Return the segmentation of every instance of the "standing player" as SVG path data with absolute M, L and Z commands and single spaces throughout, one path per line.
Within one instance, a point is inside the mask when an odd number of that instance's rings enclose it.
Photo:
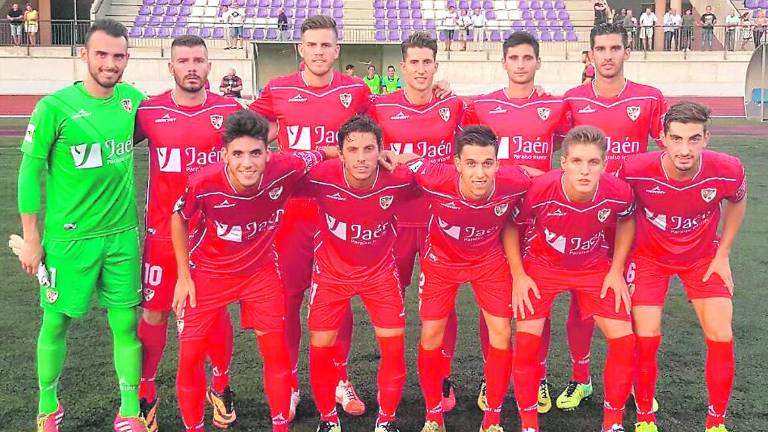
M 113 20 L 96 20 L 88 31 L 80 55 L 88 70 L 85 79 L 43 98 L 33 112 L 22 146 L 23 157 L 19 174 L 18 195 L 24 241 L 20 256 L 22 269 L 34 275 L 43 259 L 50 280 L 41 282 L 40 299 L 43 315 L 37 348 L 37 370 L 39 389 L 37 432 L 57 432 L 65 411 L 57 397 L 58 384 L 65 361 L 67 331 L 72 320 L 87 315 L 94 292 L 105 309 L 114 344 L 114 364 L 119 384 L 121 404 L 114 422 L 114 430 L 122 432 L 146 432 L 146 424 L 140 413 L 138 391 L 141 368 L 141 345 L 136 335 L 137 317 L 135 308 L 140 301 L 138 220 L 134 189 L 133 158 L 133 139 L 136 110 L 144 96 L 130 85 L 118 83 L 128 62 L 128 41 L 126 27 Z M 46 210 L 44 222 L 44 238 L 41 245 L 37 214 L 40 210 L 40 181 L 46 170 Z
M 317 199 L 322 219 L 315 250 L 315 262 L 310 299 L 308 323 L 310 331 L 310 379 L 316 405 L 321 416 L 317 432 L 342 432 L 334 401 L 334 391 L 338 382 L 338 372 L 334 362 L 335 350 L 334 346 L 339 327 L 352 297 L 359 295 L 370 316 L 379 346 L 381 357 L 378 374 L 378 414 L 374 432 L 399 432 L 394 420 L 406 378 L 404 342 L 405 312 L 395 261 L 392 251 L 395 240 L 394 211 L 403 202 L 415 196 L 415 186 L 412 175 L 405 167 L 391 172 L 380 169 L 378 161 L 382 148 L 381 130 L 369 117 L 356 116 L 341 127 L 338 135 L 341 160 L 325 162 L 309 173 L 306 192 Z
M 709 393 L 709 405 L 706 424 L 707 432 L 726 432 L 725 417 L 734 377 L 734 345 L 732 327 L 734 285 L 729 262 L 729 255 L 746 211 L 746 176 L 741 162 L 733 156 L 706 150 L 710 135 L 707 126 L 710 119 L 710 109 L 695 103 L 680 103 L 671 107 L 664 120 L 663 137 L 664 150 L 632 157 L 626 160 L 619 174 L 634 190 L 638 201 L 637 237 L 627 273 L 627 282 L 634 285 L 632 313 L 638 341 L 638 378 L 635 385 L 637 412 L 636 432 L 654 432 L 658 430 L 652 408 L 657 372 L 657 353 L 660 344 L 663 307 L 671 276 L 676 275 L 681 279 L 701 325 L 706 341 L 705 379 Z M 723 221 L 722 236 L 718 237 L 717 232 L 721 219 L 721 207 Z
M 607 145 L 607 172 L 612 173 L 618 170 L 625 157 L 646 151 L 649 137 L 659 140 L 663 116 L 666 111 L 666 102 L 658 89 L 627 80 L 624 75 L 624 62 L 629 59 L 628 36 L 623 26 L 619 24 L 601 24 L 592 29 L 590 35 L 590 56 L 596 68 L 596 75 L 594 80 L 567 91 L 564 97 L 574 126 L 588 125 L 597 127 L 605 133 Z M 571 381 L 556 400 L 558 408 L 569 410 L 577 408 L 582 400 L 592 394 L 592 388 L 589 368 L 590 348 L 594 327 L 594 320 L 580 320 L 579 303 L 571 301 L 567 325 L 568 342 L 573 364 Z M 608 230 L 608 239 L 611 243 L 612 230 Z
M 384 148 L 400 154 L 413 153 L 430 161 L 448 164 L 454 155 L 453 142 L 464 112 L 464 105 L 461 99 L 454 95 L 439 100 L 433 89 L 433 82 L 438 66 L 436 58 L 438 48 L 437 41 L 426 32 L 415 32 L 401 44 L 402 60 L 400 65 L 405 84 L 402 91 L 376 98 L 371 107 L 370 116 L 380 125 L 383 134 Z M 398 208 L 397 218 L 397 241 L 394 249 L 401 286 L 404 290 L 411 282 L 416 254 L 420 252 L 425 240 L 429 217 L 426 199 L 421 198 Z M 446 412 L 452 410 L 456 403 L 453 387 L 450 377 L 450 369 L 456 342 L 457 325 L 455 309 L 449 315 L 443 351 L 446 375 L 444 385 L 444 398 L 443 407 Z
M 175 88 L 145 101 L 139 108 L 137 119 L 137 142 L 145 138 L 149 139 L 149 178 L 147 194 L 146 229 L 142 270 L 143 310 L 138 332 L 143 346 L 142 378 L 139 390 L 142 412 L 148 423 L 150 432 L 157 431 L 157 401 L 155 378 L 166 343 L 167 325 L 177 274 L 171 241 L 170 220 L 174 203 L 183 192 L 188 176 L 206 165 L 220 161 L 222 145 L 223 120 L 231 114 L 243 108 L 235 99 L 222 97 L 204 89 L 210 69 L 205 41 L 197 36 L 181 36 L 172 42 L 169 69 L 175 80 Z M 208 352 L 213 368 L 213 379 L 207 396 L 213 407 L 214 425 L 225 427 L 235 421 L 233 394 L 229 386 L 229 367 L 232 350 L 232 328 L 228 314 L 225 309 L 208 341 Z
M 203 431 L 205 376 L 204 363 L 209 341 L 227 305 L 240 302 L 242 328 L 254 328 L 264 363 L 264 386 L 270 408 L 273 431 L 287 431 L 290 406 L 290 363 L 285 343 L 284 326 L 284 294 L 275 259 L 274 237 L 287 199 L 297 183 L 310 168 L 322 160 L 325 154 L 317 151 L 272 156 L 267 148 L 268 122 L 251 112 L 243 111 L 229 115 L 224 124 L 224 161 L 210 164 L 188 178 L 186 190 L 176 205 L 171 222 L 171 232 L 178 273 L 172 305 L 177 315 L 177 327 L 180 345 L 177 384 L 177 395 L 183 421 L 188 432 Z M 202 225 L 190 240 L 189 221 L 198 214 Z
M 523 432 L 538 432 L 537 393 L 542 371 L 538 359 L 542 332 L 554 301 L 559 294 L 570 289 L 574 293 L 584 317 L 593 317 L 607 339 L 608 349 L 604 372 L 605 393 L 603 431 L 623 432 L 624 406 L 632 384 L 635 340 L 629 315 L 630 299 L 623 273 L 634 233 L 634 200 L 631 188 L 613 175 L 605 174 L 606 154 L 604 136 L 600 130 L 589 126 L 573 128 L 564 138 L 561 159 L 562 170 L 551 171 L 534 179 L 515 219 L 527 225 L 525 253 L 520 252 L 520 227 L 511 224 L 504 234 L 504 246 L 512 274 L 513 285 L 512 306 L 517 322 L 513 379 Z M 616 231 L 613 256 L 609 255 L 604 233 L 615 226 Z
M 480 432 L 501 431 L 500 411 L 509 383 L 512 365 L 511 328 L 511 280 L 500 237 L 512 210 L 530 185 L 530 179 L 519 167 L 501 167 L 497 159 L 498 141 L 491 129 L 483 126 L 469 126 L 457 136 L 454 165 L 433 163 L 422 158 L 411 161 L 408 166 L 416 173 L 416 180 L 429 202 L 430 221 L 420 268 L 419 307 L 422 324 L 418 363 L 419 375 L 427 411 L 423 432 L 445 432 L 442 410 L 441 384 L 446 373 L 441 351 L 448 316 L 454 309 L 456 294 L 461 283 L 471 282 L 485 321 L 489 322 L 491 342 L 485 366 L 488 402 Z M 416 155 L 404 155 L 404 159 L 416 158 Z

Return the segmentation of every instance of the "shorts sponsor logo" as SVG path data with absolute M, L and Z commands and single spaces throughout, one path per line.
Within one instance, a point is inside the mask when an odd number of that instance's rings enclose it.
M 159 166 L 161 172 L 181 172 L 181 150 L 177 148 L 158 147 L 157 151 Z
M 438 112 L 441 118 L 446 122 L 450 119 L 450 113 L 451 115 L 449 108 L 445 107 L 438 109 Z
M 281 195 L 283 191 L 283 186 L 279 186 L 269 191 L 269 195 L 270 199 L 275 200 L 277 200 Z
M 57 301 L 59 293 L 56 290 L 48 288 L 47 290 L 46 288 L 46 299 L 50 305 Z
M 225 200 L 218 204 L 214 206 L 214 208 L 219 209 L 226 208 L 230 208 L 235 206 L 237 204 L 231 203 L 226 199 Z
M 494 114 L 502 114 L 507 112 L 507 110 L 505 109 L 503 109 L 500 105 L 493 109 L 494 110 L 489 111 L 489 114 L 493 115 Z
M 597 111 L 588 104 L 586 106 L 578 110 L 578 113 L 583 114 L 588 114 L 596 112 Z
M 388 196 L 383 196 L 379 198 L 379 203 L 381 207 L 381 208 L 385 210 L 389 208 L 393 202 L 394 198 L 392 195 L 386 195 Z
M 349 93 L 343 93 L 339 95 L 339 96 L 341 104 L 346 108 L 349 108 L 352 102 L 352 95 Z
M 154 123 L 171 123 L 176 121 L 176 118 L 169 116 L 171 115 L 167 113 L 162 117 L 154 120 Z
M 630 106 L 626 108 L 626 111 L 628 116 L 632 121 L 636 121 L 639 117 L 641 112 L 641 108 L 638 106 Z
M 602 209 L 598 211 L 597 217 L 600 222 L 605 222 L 611 213 L 611 210 L 606 208 L 607 209 Z
M 706 188 L 701 190 L 701 195 L 703 200 L 708 203 L 712 201 L 716 196 L 718 191 L 714 188 Z
M 145 301 L 149 302 L 150 301 L 154 298 L 155 294 L 155 290 L 149 288 L 145 288 L 143 291 L 143 296 Z
M 210 116 L 210 121 L 212 126 L 217 130 L 221 128 L 223 123 L 223 116 L 218 114 L 215 114 Z
M 494 211 L 495 215 L 500 217 L 506 213 L 508 209 L 508 203 L 505 203 L 495 206 Z
M 121 100 L 121 105 L 126 112 L 131 113 L 133 108 L 132 102 L 131 99 L 126 98 L 126 99 Z
M 537 113 L 541 120 L 545 121 L 549 118 L 551 113 L 550 108 L 546 107 L 539 107 L 541 108 L 537 108 Z

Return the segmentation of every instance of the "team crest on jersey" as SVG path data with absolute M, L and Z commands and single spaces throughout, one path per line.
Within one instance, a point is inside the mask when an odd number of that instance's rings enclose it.
M 708 203 L 712 201 L 715 197 L 718 191 L 714 188 L 706 188 L 701 190 L 701 195 L 703 200 Z
M 502 216 L 507 211 L 508 207 L 508 203 L 498 204 L 494 209 L 494 212 L 496 216 Z
M 385 210 L 389 208 L 391 205 L 393 201 L 394 197 L 391 195 L 386 195 L 388 196 L 384 196 L 380 197 L 379 201 L 381 208 Z
M 440 116 L 443 120 L 447 122 L 449 120 L 450 116 L 450 112 L 449 108 L 445 107 L 438 109 L 438 111 Z
M 544 121 L 546 121 L 549 117 L 551 112 L 550 108 L 546 107 L 539 107 L 541 108 L 537 108 L 537 112 L 540 118 Z
M 219 129 L 222 127 L 223 121 L 223 116 L 221 115 L 215 114 L 210 116 L 210 120 L 211 124 L 215 129 Z
M 349 108 L 352 102 L 352 95 L 349 93 L 343 93 L 339 95 L 339 96 L 341 104 L 346 108 Z
M 145 301 L 149 302 L 150 301 L 154 298 L 155 292 L 154 290 L 149 288 L 145 288 L 143 291 L 143 296 Z
M 126 98 L 121 101 L 121 105 L 126 112 L 131 113 L 133 108 L 131 99 Z
M 184 321 L 180 319 L 176 321 L 177 328 L 177 332 L 180 334 L 183 332 L 184 328 Z
M 606 208 L 607 209 L 602 209 L 598 211 L 597 217 L 600 222 L 605 222 L 609 216 L 611 212 L 611 210 Z
M 633 121 L 635 121 L 638 119 L 641 112 L 641 108 L 638 106 L 630 106 L 626 109 L 628 117 Z
M 50 288 L 46 290 L 46 298 L 49 304 L 50 303 L 55 303 L 58 298 L 59 292 Z
M 274 200 L 278 199 L 281 195 L 283 191 L 283 186 L 279 186 L 269 191 L 269 197 L 273 200 Z

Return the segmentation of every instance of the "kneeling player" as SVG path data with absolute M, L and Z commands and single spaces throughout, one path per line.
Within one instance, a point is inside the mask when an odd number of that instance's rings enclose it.
M 375 432 L 396 432 L 395 414 L 406 378 L 404 346 L 405 311 L 392 247 L 395 240 L 394 213 L 398 204 L 415 196 L 415 185 L 412 174 L 406 168 L 400 168 L 391 173 L 380 169 L 378 161 L 382 145 L 381 129 L 368 117 L 356 116 L 339 129 L 338 140 L 342 160 L 322 163 L 310 173 L 305 191 L 316 199 L 321 213 L 320 231 L 315 250 L 315 263 L 310 296 L 308 324 L 310 331 L 310 380 L 320 418 L 317 432 L 341 432 L 335 405 L 335 389 L 339 379 L 334 362 L 334 344 L 344 312 L 353 296 L 360 296 L 371 318 L 381 353 L 378 377 L 378 396 L 379 408 Z
M 510 224 L 504 234 L 504 245 L 513 278 L 512 306 L 517 323 L 513 380 L 523 431 L 538 431 L 537 392 L 542 371 L 537 357 L 544 325 L 556 297 L 571 288 L 585 318 L 592 315 L 609 343 L 604 373 L 605 393 L 603 431 L 624 431 L 622 424 L 625 403 L 630 391 L 633 371 L 633 353 L 635 341 L 629 315 L 630 299 L 623 272 L 634 233 L 634 198 L 629 185 L 611 175 L 605 174 L 605 137 L 599 129 L 582 126 L 572 129 L 566 136 L 562 145 L 561 169 L 546 173 L 534 180 L 515 218 L 516 223 L 531 225 L 527 232 L 525 252 L 521 257 L 519 227 Z M 615 224 L 616 230 L 613 258 L 608 256 L 605 231 Z M 610 288 L 614 298 L 606 295 Z
M 498 140 L 489 127 L 471 125 L 457 136 L 454 166 L 417 159 L 410 161 L 408 167 L 416 173 L 416 179 L 429 204 L 429 226 L 423 255 L 420 259 L 421 267 L 419 297 L 422 328 L 418 362 L 420 380 L 426 403 L 427 413 L 422 432 L 444 432 L 441 386 L 449 362 L 440 354 L 449 314 L 454 310 L 457 291 L 461 283 L 470 282 L 489 329 L 490 345 L 485 366 L 487 389 L 487 407 L 480 431 L 502 431 L 500 419 L 501 406 L 508 387 L 512 367 L 511 326 L 512 310 L 509 301 L 511 294 L 511 279 L 500 237 L 512 210 L 530 185 L 530 178 L 517 166 L 501 168 L 497 159 Z M 402 155 L 400 159 L 414 159 L 416 155 Z
M 229 116 L 225 122 L 224 146 L 224 162 L 209 165 L 190 177 L 186 191 L 177 204 L 171 223 L 172 238 L 178 270 L 178 279 L 174 294 L 173 307 L 177 315 L 177 327 L 180 341 L 177 392 L 182 418 L 187 431 L 203 431 L 205 384 L 204 362 L 207 351 L 207 341 L 218 319 L 230 303 L 240 302 L 242 327 L 255 329 L 264 363 L 264 384 L 272 418 L 273 431 L 287 431 L 290 406 L 290 381 L 291 367 L 284 337 L 284 289 L 277 270 L 274 237 L 287 198 L 307 170 L 322 160 L 325 154 L 319 152 L 303 152 L 288 156 L 270 154 L 266 146 L 268 127 L 267 121 L 251 112 L 243 111 Z M 199 213 L 204 223 L 188 245 L 188 220 Z
M 693 103 L 681 103 L 671 107 L 664 119 L 663 140 L 665 150 L 634 156 L 626 160 L 620 174 L 634 190 L 638 201 L 637 238 L 627 273 L 627 282 L 634 285 L 632 313 L 638 341 L 638 377 L 634 387 L 637 409 L 636 432 L 654 432 L 658 430 L 652 408 L 657 372 L 657 353 L 661 340 L 662 313 L 671 275 L 680 277 L 699 320 L 706 339 L 707 353 L 705 368 L 705 378 L 709 393 L 709 405 L 706 426 L 707 432 L 725 432 L 725 416 L 734 378 L 734 346 L 732 328 L 732 295 L 734 286 L 728 257 L 746 211 L 746 181 L 744 169 L 739 160 L 733 156 L 706 150 L 710 135 L 706 127 L 710 117 L 709 108 Z M 722 237 L 718 239 L 717 231 L 720 221 L 721 207 L 724 202 Z

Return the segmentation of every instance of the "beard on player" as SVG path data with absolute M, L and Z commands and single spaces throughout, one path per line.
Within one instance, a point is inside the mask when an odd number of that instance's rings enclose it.
M 209 74 L 211 66 L 207 56 L 207 50 L 205 46 L 198 45 L 190 47 L 186 46 L 177 46 L 172 49 L 171 61 L 168 63 L 169 69 L 174 78 L 177 90 L 181 90 L 190 93 L 197 93 L 203 90 Z
M 376 136 L 372 133 L 358 132 L 353 132 L 346 136 L 341 148 L 341 158 L 343 165 L 345 178 L 351 187 L 358 188 L 365 188 L 372 187 L 377 177 L 381 150 L 377 142 Z
M 708 143 L 709 139 L 709 133 L 703 124 L 695 123 L 670 122 L 668 130 L 662 134 L 662 139 L 667 157 L 664 159 L 671 161 L 675 170 L 679 173 L 688 173 L 700 166 L 701 155 Z M 670 168 L 666 163 L 666 168 Z
M 299 45 L 299 52 L 305 65 L 304 73 L 308 72 L 319 78 L 326 77 L 333 72 L 334 63 L 338 59 L 340 50 L 335 32 L 331 29 L 322 28 L 306 30 L 303 34 L 301 42 Z
M 607 34 L 595 36 L 595 41 L 590 53 L 591 57 L 594 61 L 597 77 L 606 80 L 617 79 L 623 79 L 624 76 L 623 69 L 624 62 L 629 59 L 630 54 L 630 50 L 623 45 L 622 36 L 618 34 Z
M 103 31 L 96 31 L 90 36 L 85 47 L 81 50 L 80 54 L 81 60 L 87 64 L 88 72 L 91 80 L 104 89 L 110 89 L 120 82 L 128 61 L 129 55 L 127 51 L 127 40 L 122 37 L 113 37 Z

